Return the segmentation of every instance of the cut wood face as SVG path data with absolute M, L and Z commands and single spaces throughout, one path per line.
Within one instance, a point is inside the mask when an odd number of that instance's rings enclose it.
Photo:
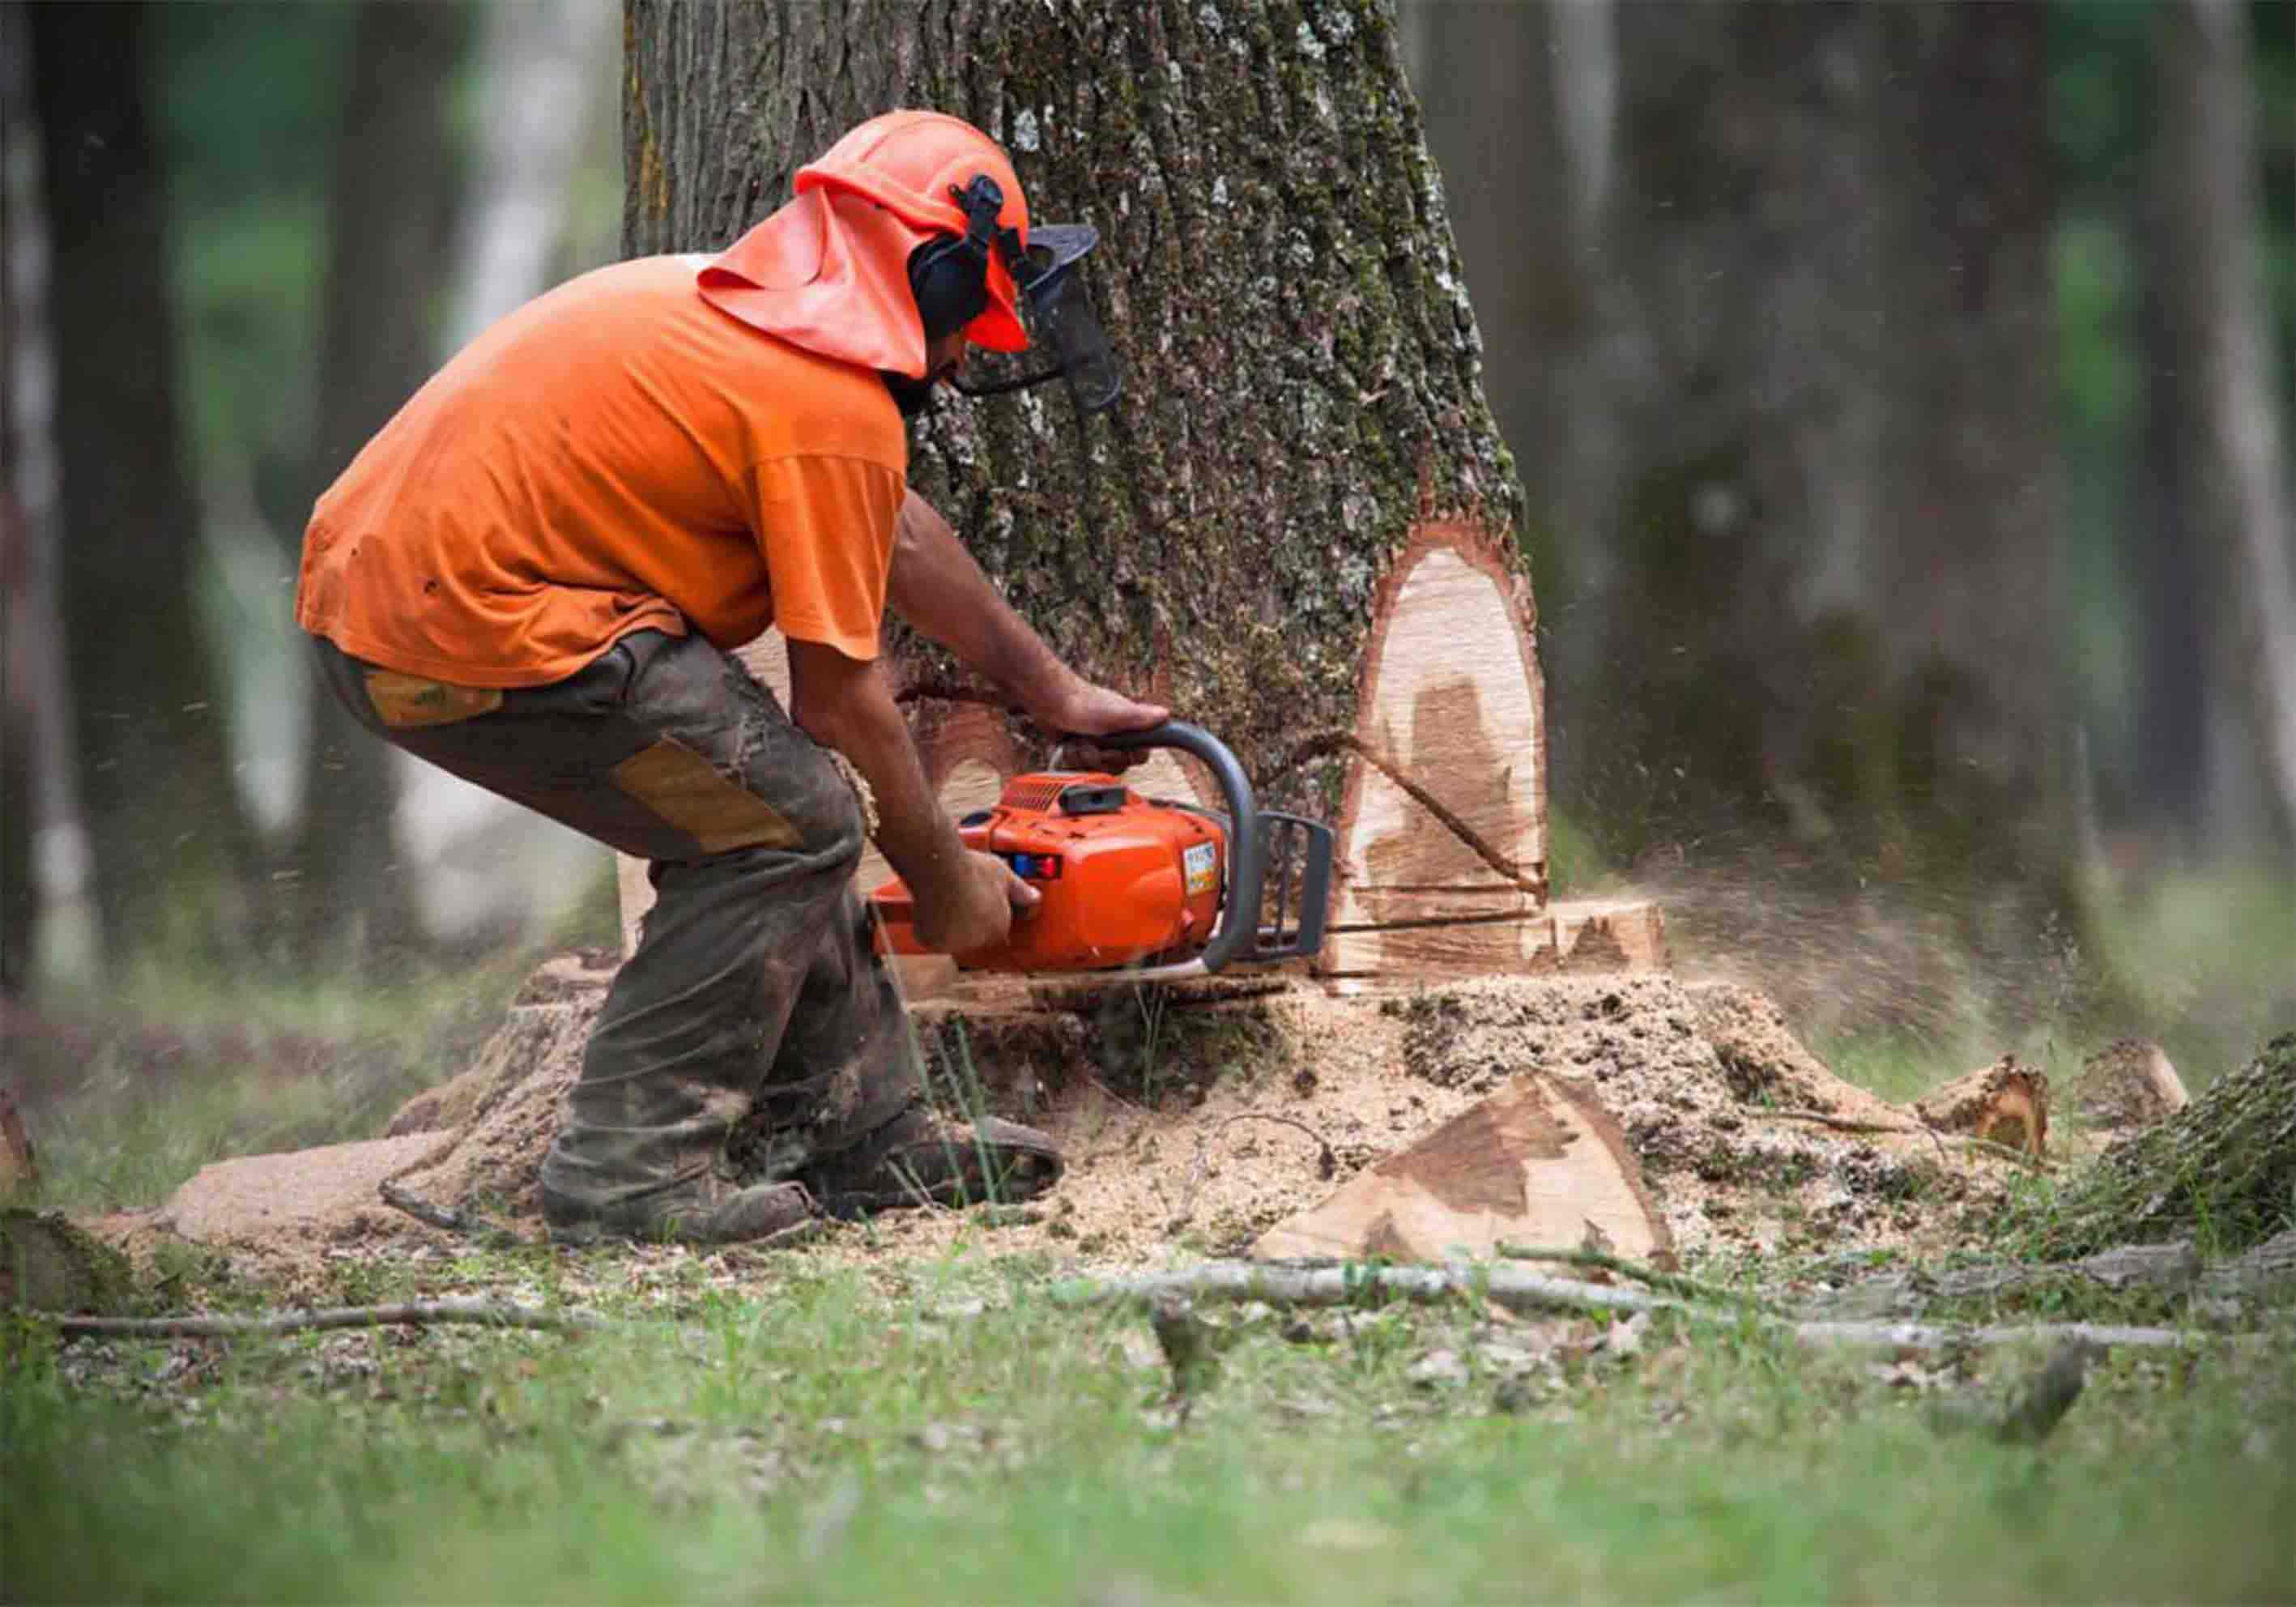
M 1645 1193 L 1640 1170 L 1616 1123 L 1592 1093 L 1563 1079 L 1527 1074 L 1348 1183 L 1324 1203 L 1271 1229 L 1252 1249 L 1257 1259 L 1382 1256 L 1402 1260 L 1439 1260 L 1460 1254 L 1488 1259 L 1502 1242 L 1544 1247 L 1580 1245 L 1591 1239 L 1620 1256 L 1641 1260 L 1671 1253 L 1671 1239 Z
M 1526 628 L 1493 568 L 1438 538 L 1405 562 L 1399 583 L 1382 594 L 1386 614 L 1375 620 L 1358 730 L 1370 751 L 1432 797 L 1521 878 L 1544 887 L 1544 709 Z M 1341 887 L 1332 923 L 1342 930 L 1326 947 L 1326 964 L 1333 972 L 1439 974 L 1525 969 L 1552 955 L 1555 933 L 1537 920 L 1544 898 L 1512 882 L 1463 836 L 1374 762 L 1359 761 L 1340 844 Z
M 2021 1065 L 2012 1053 L 1992 1065 L 1959 1076 L 1915 1102 L 1915 1112 L 1924 1124 L 1938 1130 L 1968 1135 L 2039 1156 L 2046 1152 L 2050 1089 L 2048 1077 L 2039 1070 Z

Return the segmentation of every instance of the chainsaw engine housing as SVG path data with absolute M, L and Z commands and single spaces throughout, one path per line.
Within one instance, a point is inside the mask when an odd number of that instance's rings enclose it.
M 1022 775 L 1009 783 L 996 806 L 960 821 L 960 837 L 968 848 L 996 855 L 1041 894 L 1041 903 L 1013 923 L 1010 943 L 995 952 L 965 957 L 969 968 L 1019 972 L 1091 970 L 1189 957 L 1204 948 L 1218 919 L 1226 869 L 1226 831 L 1218 820 L 1205 812 L 1139 797 L 1112 775 L 1081 771 Z M 909 923 L 898 918 L 906 899 L 906 887 L 896 881 L 877 894 L 893 953 L 921 953 Z

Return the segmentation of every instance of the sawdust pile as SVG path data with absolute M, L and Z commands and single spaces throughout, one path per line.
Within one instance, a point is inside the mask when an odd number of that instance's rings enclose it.
M 1956 1243 L 2013 1172 L 2007 1159 L 1948 1148 L 1912 1116 L 1836 1078 L 1797 1041 L 1775 1004 L 1750 988 L 1644 974 L 1487 979 L 1340 998 L 1300 981 L 1259 991 L 1028 990 L 916 1012 L 937 1098 L 1030 1121 L 1051 1131 L 1070 1160 L 1056 1192 L 991 1228 L 977 1213 L 896 1213 L 824 1242 L 808 1253 L 855 1259 L 930 1254 L 964 1240 L 1095 1266 L 1139 1266 L 1185 1256 L 1240 1253 L 1261 1234 L 1525 1072 L 1569 1078 L 1594 1087 L 1624 1133 L 1678 1252 Z M 377 1199 L 384 1178 L 433 1205 L 538 1234 L 537 1177 L 611 973 L 611 955 L 570 954 L 545 964 L 514 1002 L 501 1029 L 463 1075 L 409 1103 L 378 1140 L 210 1167 L 160 1210 L 103 1224 L 116 1239 L 170 1233 L 226 1250 L 266 1274 L 396 1242 L 452 1242 Z

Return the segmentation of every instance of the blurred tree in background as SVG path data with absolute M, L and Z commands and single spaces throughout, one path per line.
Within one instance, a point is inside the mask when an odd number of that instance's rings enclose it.
M 231 774 L 216 649 L 198 626 L 196 563 L 200 529 L 179 394 L 171 200 L 150 98 L 154 14 L 145 6 L 31 6 L 12 35 L 28 46 L 39 137 L 48 267 L 45 314 L 54 356 L 53 447 L 59 474 L 56 576 L 74 709 L 73 742 L 104 948 L 114 953 L 155 939 L 208 956 L 226 954 L 247 930 L 255 850 Z
M 1400 0 L 1401 31 L 1486 341 L 1487 386 L 1524 480 L 1550 692 L 1554 806 L 1580 858 L 1648 877 L 1699 922 L 1698 872 L 1758 887 L 1917 893 L 1977 948 L 2013 947 L 2079 903 L 2213 864 L 2263 865 L 2289 887 L 2289 615 L 2286 419 L 2296 354 L 2296 7 L 2265 0 L 2060 0 L 2008 4 Z M 610 256 L 619 197 L 611 0 L 512 0 L 503 4 L 8 5 L 9 37 L 29 39 L 50 277 L 44 316 L 60 378 L 53 416 L 73 737 L 105 933 L 116 956 L 255 944 L 283 965 L 317 965 L 447 931 L 439 886 L 562 888 L 571 863 L 533 855 L 542 825 L 493 818 L 454 837 L 419 829 L 453 812 L 312 701 L 289 615 L 295 548 L 312 496 L 457 340 L 548 282 Z M 32 947 L 30 726 L 13 687 L 0 836 L 0 975 L 20 988 Z M 1742 895 L 1715 920 L 1759 921 Z

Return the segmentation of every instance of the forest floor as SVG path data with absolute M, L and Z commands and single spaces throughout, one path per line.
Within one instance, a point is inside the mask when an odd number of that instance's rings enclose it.
M 605 1320 L 582 1334 L 439 1325 L 222 1339 L 80 1337 L 0 1316 L 0 1594 L 11 1600 L 763 1600 L 808 1603 L 1432 1603 L 1698 1596 L 1966 1601 L 2296 1600 L 2296 1308 L 2247 1313 L 2245 1342 L 2185 1300 L 2082 1286 L 1962 1301 L 1936 1314 L 1954 1320 L 2144 1322 L 2181 1330 L 2177 1348 L 2112 1351 L 2060 1424 L 2037 1445 L 1940 1429 L 1947 1406 L 2012 1395 L 2044 1360 L 2041 1345 L 1882 1354 L 1808 1349 L 1741 1315 L 1660 1313 L 1630 1322 L 1513 1316 L 1473 1295 L 1445 1306 L 1204 1307 L 1213 1366 L 1180 1381 L 1142 1311 L 1062 1300 L 1078 1272 L 1221 1250 L 1223 1233 L 1135 1253 L 1089 1255 L 1052 1225 L 992 1208 L 856 1226 L 785 1249 L 490 1249 L 439 1235 L 330 1242 L 283 1278 L 262 1260 L 170 1238 L 144 1259 L 148 1308 L 226 1313 L 480 1296 Z M 133 1121 L 58 1135 L 50 1186 L 75 1209 L 154 1203 L 202 1160 L 258 1146 L 224 1117 L 301 1074 L 257 1067 L 170 1103 L 116 1089 Z M 1980 1241 L 1954 1234 L 1709 1241 L 1684 1257 L 1699 1279 L 1808 1310 L 1868 1284 L 1964 1262 Z M 381 1055 L 352 1124 L 276 1102 L 258 1136 L 275 1148 L 375 1131 L 392 1102 L 439 1078 Z M 1382 1092 L 1368 1125 L 1431 1120 L 1452 1090 L 1427 1086 L 1424 1111 Z M 1176 1089 L 1168 1121 L 1206 1120 L 1225 1092 Z
M 422 1252 L 340 1263 L 336 1298 L 375 1301 L 478 1294 L 603 1314 L 617 1325 L 585 1335 L 420 1327 L 234 1341 L 70 1339 L 14 1326 L 0 1382 L 0 1546 L 10 1600 L 775 1601 L 1138 1603 L 1418 1602 L 1587 1599 L 2288 1601 L 2296 1589 L 2296 1377 L 2286 1353 L 2199 1335 L 2177 1352 L 2115 1351 L 2054 1433 L 2037 1447 L 1934 1429 L 1934 1403 L 1962 1390 L 2000 1390 L 2035 1365 L 2033 1353 L 1997 1349 L 1952 1363 L 1803 1351 L 1738 1319 L 1521 1319 L 1482 1305 L 1213 1313 L 1218 1364 L 1184 1397 L 1141 1315 L 1062 1306 L 1047 1256 L 1004 1251 L 1002 1231 L 980 1221 L 927 1259 L 862 1267 L 830 1250 Z M 202 1308 L 260 1308 L 273 1296 L 186 1261 L 170 1273 Z M 1761 1266 L 1773 1292 L 1841 1281 L 1873 1258 Z

